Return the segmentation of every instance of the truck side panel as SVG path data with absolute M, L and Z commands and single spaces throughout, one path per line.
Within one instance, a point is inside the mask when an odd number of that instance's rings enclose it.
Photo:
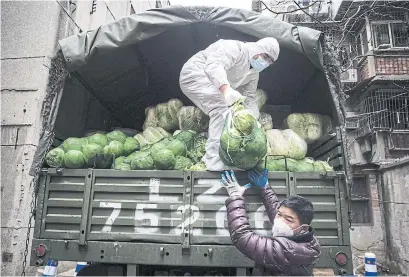
M 46 178 L 41 224 L 40 238 L 79 240 L 81 245 L 88 241 L 140 241 L 182 244 L 186 246 L 199 244 L 231 244 L 227 223 L 225 203 L 227 192 L 220 185 L 219 174 L 207 172 L 149 171 L 78 170 L 64 170 L 60 173 L 51 168 Z M 343 236 L 342 215 L 339 197 L 339 176 L 334 172 L 330 172 L 325 176 L 315 173 L 300 173 L 276 172 L 269 174 L 270 184 L 281 199 L 289 195 L 299 194 L 311 200 L 315 208 L 315 217 L 312 224 L 322 245 L 343 245 L 346 241 Z M 272 226 L 267 216 L 257 188 L 250 188 L 245 194 L 251 225 L 259 235 L 271 235 Z M 247 175 L 238 173 L 239 183 L 245 184 Z

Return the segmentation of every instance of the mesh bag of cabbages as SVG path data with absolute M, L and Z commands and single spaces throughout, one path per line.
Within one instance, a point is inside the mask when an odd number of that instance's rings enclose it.
M 284 121 L 284 126 L 292 130 L 296 133 L 302 138 L 309 144 L 313 143 L 317 141 L 325 135 L 331 132 L 333 127 L 332 124 L 332 120 L 330 116 L 311 113 L 293 113 L 288 116 Z
M 199 133 L 207 131 L 209 124 L 209 117 L 203 113 L 200 109 L 194 106 L 184 106 L 179 110 L 178 115 L 179 125 L 179 129 L 183 131 L 191 130 Z
M 145 109 L 145 114 L 146 118 L 143 126 L 143 130 L 145 130 L 149 127 L 160 127 L 169 132 L 173 132 L 179 128 L 178 112 L 182 108 L 183 104 L 179 99 L 171 99 L 167 102 L 158 104 L 154 107 L 149 107 Z
M 220 157 L 224 164 L 236 167 L 243 170 L 247 170 L 255 167 L 260 160 L 266 155 L 267 149 L 267 142 L 266 137 L 255 117 L 252 114 L 250 110 L 240 103 L 233 106 L 231 112 L 227 115 L 220 140 L 220 146 L 219 151 Z

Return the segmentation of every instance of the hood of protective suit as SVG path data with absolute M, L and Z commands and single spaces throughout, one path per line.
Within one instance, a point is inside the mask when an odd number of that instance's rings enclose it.
M 260 54 L 265 53 L 271 57 L 274 61 L 276 61 L 279 55 L 280 49 L 278 41 L 275 38 L 269 37 L 261 39 L 259 41 L 255 42 L 249 42 L 245 44 L 248 49 L 249 53 L 249 59 L 253 58 L 253 56 Z

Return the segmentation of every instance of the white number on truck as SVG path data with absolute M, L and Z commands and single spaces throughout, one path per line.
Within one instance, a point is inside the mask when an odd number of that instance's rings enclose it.
M 179 209 L 176 209 L 182 213 L 189 209 L 191 210 L 191 216 L 187 218 L 180 224 L 176 227 L 174 228 L 174 232 L 178 235 L 180 235 L 183 231 L 186 226 L 192 225 L 199 219 L 200 215 L 199 208 L 196 206 L 186 204 L 188 205 L 183 205 L 177 208 Z
M 134 231 L 137 233 L 154 233 L 160 230 L 156 227 L 159 225 L 159 218 L 157 214 L 153 213 L 148 213 L 144 212 L 144 209 L 157 209 L 157 204 L 148 204 L 140 203 L 136 205 L 135 216 L 135 221 L 141 221 L 145 226 L 144 222 L 149 221 L 150 223 L 145 225 L 152 226 L 157 226 L 153 228 L 144 228 L 136 227 L 135 225 Z
M 111 232 L 112 226 L 117 217 L 119 216 L 121 208 L 121 203 L 102 202 L 100 202 L 100 207 L 105 208 L 113 208 L 113 210 L 111 214 L 108 218 L 106 222 L 101 231 L 102 232 Z
M 216 225 L 217 229 L 216 230 L 216 234 L 220 236 L 228 236 L 230 235 L 229 232 L 225 226 L 226 213 L 227 209 L 226 206 L 222 206 L 218 211 L 216 214 Z

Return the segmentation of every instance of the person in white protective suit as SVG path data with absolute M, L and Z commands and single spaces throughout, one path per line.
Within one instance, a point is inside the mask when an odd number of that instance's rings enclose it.
M 199 108 L 210 117 L 209 128 L 209 134 L 206 146 L 206 153 L 203 159 L 208 170 L 215 171 L 230 169 L 228 166 L 224 165 L 219 156 L 219 151 L 220 139 L 225 119 L 230 107 L 238 101 L 245 100 L 245 104 L 251 109 L 256 118 L 260 117 L 256 101 L 256 90 L 258 86 L 259 73 L 278 59 L 280 49 L 276 38 L 267 37 L 255 42 L 245 42 L 233 40 L 219 40 L 209 46 L 204 50 L 199 52 L 189 59 L 184 65 L 181 71 L 179 81 L 182 92 Z

